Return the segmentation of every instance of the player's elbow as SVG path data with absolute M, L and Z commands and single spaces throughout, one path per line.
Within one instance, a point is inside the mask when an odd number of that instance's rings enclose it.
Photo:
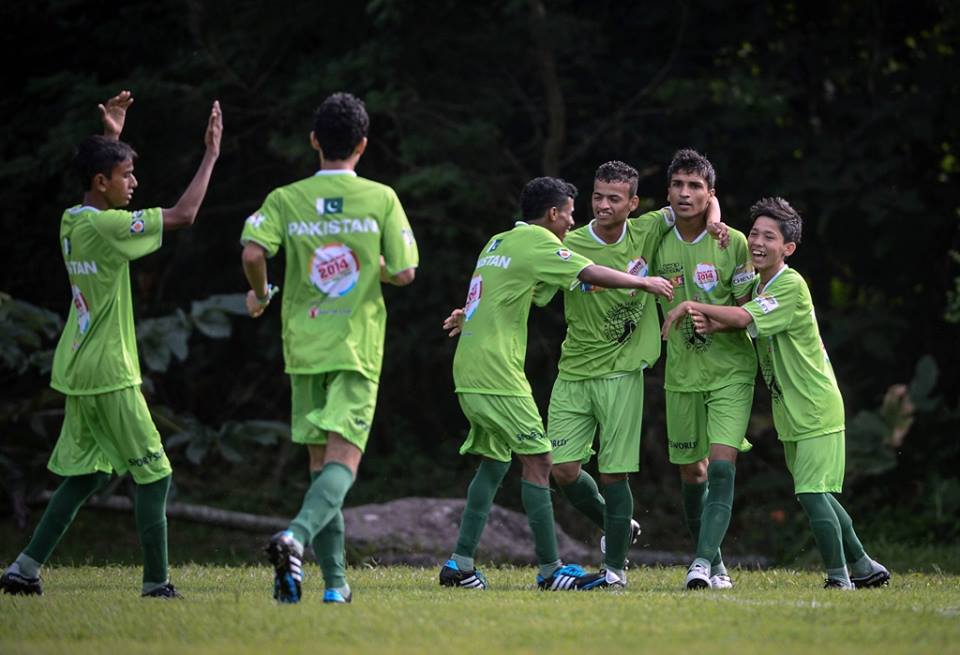
M 172 230 L 181 229 L 193 225 L 196 219 L 197 214 L 197 210 L 186 210 L 176 206 L 169 209 L 163 209 L 162 215 L 163 217 L 163 225 L 165 230 Z
M 251 241 L 244 245 L 241 258 L 244 268 L 255 267 L 266 261 L 265 260 L 265 252 L 262 246 Z
M 391 277 L 392 283 L 397 286 L 406 286 L 413 282 L 415 278 L 415 268 L 410 268 L 399 272 Z

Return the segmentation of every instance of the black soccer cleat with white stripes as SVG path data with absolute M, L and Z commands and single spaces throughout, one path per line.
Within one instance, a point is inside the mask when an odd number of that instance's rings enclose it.
M 584 591 L 607 586 L 605 572 L 593 573 L 588 573 L 581 567 L 577 565 L 565 565 L 556 570 L 551 576 L 545 578 L 538 574 L 536 579 L 538 588 L 545 591 Z
M 485 576 L 479 571 L 475 569 L 467 571 L 460 569 L 455 560 L 449 559 L 442 568 L 439 575 L 439 582 L 441 586 L 452 587 L 458 587 L 468 589 L 483 590 L 487 588 L 487 582 Z
M 32 578 L 24 576 L 16 570 L 12 570 L 8 569 L 0 578 L 0 589 L 4 593 L 14 595 L 43 595 L 43 591 L 42 582 L 39 576 Z
M 297 603 L 301 600 L 302 566 L 303 550 L 290 531 L 283 531 L 273 535 L 264 550 L 275 569 L 274 589 L 273 598 L 281 603 Z

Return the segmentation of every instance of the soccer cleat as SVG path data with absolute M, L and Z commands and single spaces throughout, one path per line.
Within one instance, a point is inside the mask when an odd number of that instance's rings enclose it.
M 689 568 L 686 577 L 685 585 L 687 590 L 696 590 L 711 588 L 711 581 L 710 572 L 708 568 L 698 562 L 694 562 Z
M 827 577 L 823 586 L 824 589 L 834 589 L 851 591 L 855 589 L 854 585 L 848 581 L 835 578 L 831 578 Z
M 725 574 L 717 574 L 711 576 L 709 580 L 709 587 L 712 589 L 730 589 L 734 587 L 733 582 L 729 575 Z
M 352 592 L 348 592 L 346 596 L 342 595 L 337 589 L 326 589 L 323 595 L 323 603 L 328 604 L 347 604 L 352 602 Z
M 175 588 L 173 584 L 168 582 L 147 592 L 142 594 L 142 597 L 147 598 L 180 599 L 184 598 Z
M 441 586 L 452 587 L 459 587 L 469 589 L 483 590 L 487 588 L 487 582 L 485 577 L 480 571 L 476 570 L 465 571 L 460 569 L 455 560 L 449 559 L 442 568 L 439 575 L 439 582 Z
M 41 578 L 38 576 L 35 578 L 28 578 L 16 571 L 7 570 L 0 578 L 0 590 L 6 594 L 17 595 L 42 595 L 43 591 Z
M 601 572 L 593 574 L 588 574 L 579 565 L 565 565 L 556 570 L 551 576 L 545 578 L 538 574 L 536 579 L 538 588 L 545 591 L 571 591 L 590 590 L 606 586 L 606 572 Z
M 868 575 L 861 577 L 857 577 L 851 576 L 850 579 L 855 588 L 874 588 L 888 585 L 891 578 L 890 572 L 882 565 L 876 562 L 872 562 L 873 569 Z
M 632 545 L 636 544 L 641 533 L 641 527 L 638 521 L 631 519 L 631 531 L 629 544 Z M 605 535 L 601 535 L 600 542 L 600 548 L 602 556 L 606 554 L 606 542 Z
M 274 534 L 264 550 L 275 569 L 274 589 L 273 598 L 282 603 L 296 603 L 301 600 L 302 566 L 303 549 L 294 538 L 291 532 L 287 530 Z
M 604 576 L 605 580 L 603 585 L 599 585 L 612 589 L 624 589 L 627 585 L 626 573 L 624 572 L 623 576 L 614 573 L 608 569 L 604 569 L 600 571 Z

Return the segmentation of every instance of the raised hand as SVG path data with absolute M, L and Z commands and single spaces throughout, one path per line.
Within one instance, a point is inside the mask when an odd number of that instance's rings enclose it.
M 728 226 L 722 222 L 716 223 L 708 223 L 706 228 L 711 237 L 718 241 L 719 248 L 726 248 L 729 243 L 729 239 Z
M 461 331 L 466 318 L 463 309 L 458 308 L 453 310 L 449 316 L 444 320 L 443 329 L 448 330 L 448 337 L 452 337 L 457 336 Z
M 123 89 L 120 93 L 106 101 L 106 103 L 98 105 L 104 128 L 104 136 L 118 141 L 124 127 L 126 111 L 133 104 L 134 100 L 130 91 Z
M 219 156 L 221 139 L 223 129 L 222 114 L 219 102 L 215 100 L 212 106 L 204 138 L 205 145 L 208 153 L 215 157 Z

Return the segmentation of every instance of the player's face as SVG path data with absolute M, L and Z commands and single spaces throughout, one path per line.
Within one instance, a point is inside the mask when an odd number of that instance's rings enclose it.
M 595 219 L 600 226 L 604 227 L 621 224 L 627 219 L 629 215 L 638 205 L 639 199 L 635 194 L 631 194 L 630 183 L 625 181 L 611 182 L 595 180 L 592 197 L 592 207 Z
M 714 194 L 714 190 L 709 188 L 707 181 L 700 175 L 693 173 L 686 173 L 677 171 L 671 177 L 668 189 L 668 200 L 676 216 L 681 219 L 698 217 L 705 214 L 710 201 Z
M 556 212 L 553 219 L 550 223 L 550 229 L 558 238 L 562 240 L 574 225 L 573 213 L 574 211 L 574 199 L 568 196 L 564 204 L 559 207 L 553 208 Z
M 135 189 L 138 184 L 134 174 L 134 164 L 130 158 L 116 165 L 112 170 L 110 177 L 98 176 L 99 188 L 110 208 L 126 207 L 130 202 Z
M 759 272 L 779 270 L 786 256 L 792 254 L 797 245 L 793 243 L 785 243 L 783 235 L 776 221 L 766 216 L 758 216 L 753 225 L 748 235 L 748 243 L 754 268 Z

